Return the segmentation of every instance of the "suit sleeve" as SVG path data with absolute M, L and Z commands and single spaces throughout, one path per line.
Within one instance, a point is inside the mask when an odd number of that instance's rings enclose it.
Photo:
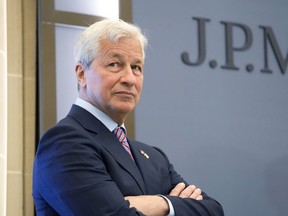
M 41 140 L 39 145 L 38 150 L 34 164 L 33 189 L 33 195 L 36 202 L 36 207 L 37 215 L 48 215 L 48 206 L 60 215 L 111 216 L 128 216 L 143 215 L 139 212 L 134 208 L 129 208 L 129 202 L 125 201 L 121 192 L 108 173 L 102 160 L 101 151 L 97 149 L 91 140 L 82 134 L 77 130 L 68 126 L 59 126 L 48 131 Z
M 203 200 L 200 200 L 200 201 L 188 198 L 182 198 L 174 196 L 169 196 L 168 194 L 164 194 L 171 202 L 173 206 L 175 213 L 176 216 L 210 216 L 224 216 L 224 212 L 221 205 L 214 199 L 208 196 L 206 193 L 202 192 Z M 183 179 L 174 169 L 172 164 L 170 163 L 168 158 L 165 153 L 161 150 L 157 148 L 156 148 L 165 158 L 167 162 L 167 167 L 168 165 L 172 186 L 171 191 L 178 183 L 183 182 L 188 186 L 187 182 L 183 180 Z

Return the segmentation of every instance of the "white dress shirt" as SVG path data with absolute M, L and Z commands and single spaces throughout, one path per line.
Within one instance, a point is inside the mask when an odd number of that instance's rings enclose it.
M 86 101 L 80 98 L 77 98 L 75 105 L 77 105 L 81 107 L 89 112 L 102 122 L 111 132 L 118 126 L 118 124 L 112 120 L 109 116 L 97 108 L 93 105 Z M 123 125 L 120 125 L 125 128 L 124 123 Z

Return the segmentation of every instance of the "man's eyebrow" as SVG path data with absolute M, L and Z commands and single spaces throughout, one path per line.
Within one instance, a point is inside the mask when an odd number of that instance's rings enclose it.
M 136 59 L 135 62 L 135 64 L 143 64 L 143 60 L 141 59 Z

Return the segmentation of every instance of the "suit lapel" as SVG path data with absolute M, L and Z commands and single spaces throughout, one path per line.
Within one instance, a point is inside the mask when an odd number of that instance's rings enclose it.
M 146 191 L 143 179 L 139 170 L 135 162 L 131 159 L 129 155 L 126 151 L 121 145 L 116 137 L 103 125 L 104 126 L 100 128 L 100 132 L 97 137 L 106 150 L 109 151 L 114 158 L 121 166 L 131 174 L 137 183 L 144 195 Z
M 90 131 L 96 134 L 95 136 L 96 142 L 101 144 L 125 170 L 130 173 L 137 183 L 143 194 L 146 194 L 146 190 L 142 176 L 135 162 L 133 162 L 129 155 L 126 151 L 121 145 L 118 140 L 108 129 L 108 128 L 95 117 L 83 108 L 73 105 L 71 110 L 69 114 L 71 116 L 81 124 L 85 129 Z
M 161 161 L 155 153 L 156 153 L 153 149 L 153 148 L 143 145 L 139 142 L 133 140 L 129 140 L 131 148 L 134 154 L 133 153 L 134 158 L 137 163 L 140 173 L 141 171 L 142 178 L 146 187 L 147 194 L 160 194 L 163 192 L 161 188 L 162 186 L 162 176 L 161 167 L 164 167 Z

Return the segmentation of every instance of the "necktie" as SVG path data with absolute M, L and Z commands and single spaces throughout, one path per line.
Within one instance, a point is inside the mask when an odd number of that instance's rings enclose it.
M 128 153 L 133 160 L 134 160 L 131 152 L 130 146 L 127 140 L 126 136 L 125 129 L 121 127 L 116 127 L 118 128 L 115 128 L 113 132 L 114 132 L 114 134 L 118 139 L 120 143 L 121 143 L 124 148 Z

